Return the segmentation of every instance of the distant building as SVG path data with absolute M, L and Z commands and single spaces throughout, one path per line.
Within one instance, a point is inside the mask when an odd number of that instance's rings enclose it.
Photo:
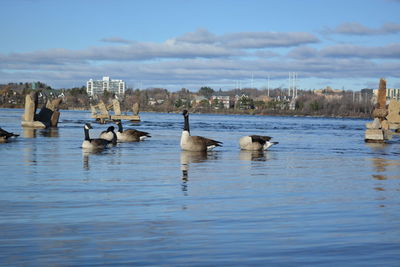
M 226 108 L 224 109 L 229 109 L 231 105 L 231 101 L 229 96 L 217 96 L 213 95 L 210 100 L 212 104 L 216 102 L 221 103 L 221 107 Z
M 90 79 L 87 83 L 87 94 L 93 96 L 98 94 L 102 94 L 106 91 L 119 95 L 123 95 L 125 92 L 125 82 L 122 80 L 113 80 L 109 78 L 111 77 L 103 77 L 103 79 L 101 80 L 96 80 Z
M 392 88 L 390 88 L 386 90 L 386 95 L 387 99 L 391 99 L 400 100 L 400 89 L 396 88 L 398 89 Z
M 386 91 L 386 99 L 387 101 L 391 99 L 400 100 L 400 89 L 398 88 L 387 88 Z M 378 91 L 378 89 L 374 89 L 373 92 L 375 96 L 376 97 L 377 97 Z
M 205 98 L 207 97 L 195 95 L 193 99 L 191 101 L 191 105 L 194 107 L 198 106 L 198 104 L 199 106 L 201 102 L 205 102 L 209 103 L 209 99 Z
M 344 90 L 337 89 L 333 89 L 329 86 L 324 89 L 322 89 L 314 90 L 314 94 L 319 95 L 342 95 L 344 92 Z

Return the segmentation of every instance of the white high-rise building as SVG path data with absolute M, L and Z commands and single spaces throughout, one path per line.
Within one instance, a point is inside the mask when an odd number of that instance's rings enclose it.
M 111 77 L 103 77 L 103 79 L 101 80 L 96 80 L 90 79 L 87 83 L 87 94 L 91 96 L 93 96 L 97 94 L 102 94 L 106 91 L 117 94 L 118 95 L 123 95 L 125 92 L 125 82 L 122 80 L 113 80 L 109 78 Z

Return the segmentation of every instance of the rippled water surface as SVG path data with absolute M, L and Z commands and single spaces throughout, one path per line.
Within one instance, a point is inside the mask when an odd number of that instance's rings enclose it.
M 22 134 L 16 141 L 0 145 L 0 264 L 4 266 L 85 266 L 92 265 L 141 266 L 145 265 L 168 266 L 311 266 L 330 266 L 337 264 L 344 266 L 400 266 L 400 139 L 384 145 L 364 144 L 364 127 L 366 120 L 253 116 L 206 115 L 190 114 L 191 134 L 205 136 L 224 142 L 223 147 L 206 154 L 180 152 L 179 141 L 184 118 L 178 114 L 141 113 L 142 122 L 138 123 L 125 122 L 125 126 L 150 132 L 153 138 L 139 143 L 124 143 L 97 154 L 85 154 L 80 147 L 83 140 L 83 124 L 91 120 L 89 111 L 62 111 L 58 129 L 40 130 L 23 130 L 20 125 L 23 109 L 0 109 L 0 127 Z M 264 153 L 241 152 L 238 148 L 238 138 L 248 134 L 263 134 L 272 136 L 280 143 Z M 92 123 L 91 137 L 95 137 L 108 126 Z

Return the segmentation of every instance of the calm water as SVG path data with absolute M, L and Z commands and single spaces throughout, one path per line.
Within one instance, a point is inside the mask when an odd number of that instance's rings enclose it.
M 0 127 L 22 134 L 16 141 L 0 145 L 0 265 L 9 266 L 135 265 L 178 266 L 311 266 L 333 266 L 400 266 L 400 139 L 385 145 L 368 145 L 363 142 L 365 120 L 212 115 L 190 115 L 192 135 L 201 135 L 225 142 L 223 147 L 205 155 L 180 151 L 179 142 L 184 119 L 178 114 L 141 113 L 142 123 L 125 125 L 150 132 L 153 138 L 139 143 L 124 143 L 98 154 L 85 154 L 80 147 L 83 139 L 83 123 L 91 120 L 90 112 L 62 111 L 58 129 L 25 131 L 19 126 L 23 110 L 0 109 Z M 264 153 L 239 152 L 238 137 L 247 134 L 264 134 L 272 136 L 280 143 Z M 95 137 L 108 126 L 92 123 L 91 137 Z

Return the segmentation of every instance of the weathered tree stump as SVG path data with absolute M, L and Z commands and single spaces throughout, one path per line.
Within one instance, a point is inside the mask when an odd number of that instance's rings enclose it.
M 387 119 L 389 124 L 389 128 L 394 130 L 399 133 L 400 129 L 400 101 L 397 101 L 392 99 L 389 104 L 388 110 L 388 114 Z
M 383 143 L 385 139 L 385 132 L 388 128 L 386 118 L 387 114 L 388 116 L 388 111 L 386 107 L 386 80 L 381 77 L 379 85 L 378 94 L 377 105 L 372 114 L 373 117 L 375 118 L 373 123 L 367 125 L 367 129 L 365 132 L 365 142 Z M 381 127 L 385 125 L 385 128 Z
M 36 92 L 33 92 L 25 96 L 25 110 L 23 118 L 23 121 L 29 122 L 33 122 L 34 121 L 37 107 L 38 100 L 38 96 Z
M 365 132 L 365 142 L 370 143 L 383 143 L 384 141 L 384 133 L 382 129 L 367 129 Z
M 137 116 L 139 113 L 140 106 L 139 103 L 134 103 L 132 107 L 133 115 Z
M 375 108 L 373 111 L 372 115 L 374 118 L 385 119 L 388 114 L 388 110 L 385 108 Z
M 382 78 L 380 80 L 378 92 L 377 107 L 377 108 L 386 109 L 386 80 Z
M 37 92 L 33 92 L 26 96 L 25 101 L 25 111 L 22 119 L 22 123 L 21 123 L 23 127 L 42 128 L 46 128 L 51 126 L 53 127 L 57 127 L 59 118 L 60 117 L 59 106 L 62 101 L 62 98 L 55 99 L 51 101 L 49 100 L 45 106 L 43 106 L 38 115 L 36 111 L 38 103 L 38 99 Z

